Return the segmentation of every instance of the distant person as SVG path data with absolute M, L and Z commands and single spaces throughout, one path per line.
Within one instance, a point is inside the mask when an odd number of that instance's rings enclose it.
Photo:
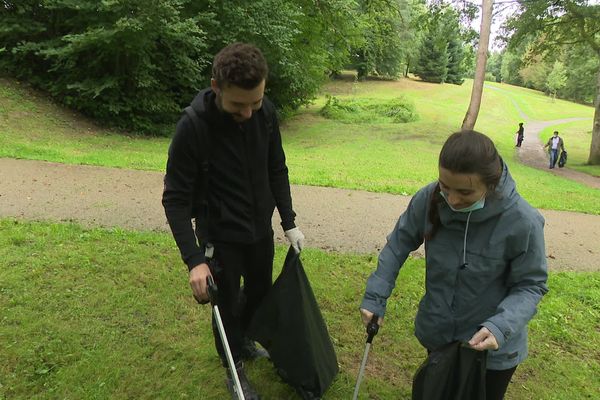
M 419 304 L 415 322 L 415 334 L 422 345 L 430 352 L 454 342 L 467 342 L 470 347 L 478 351 L 488 350 L 485 378 L 487 400 L 499 400 L 503 398 L 510 380 L 518 365 L 527 357 L 528 323 L 536 312 L 537 305 L 547 290 L 547 272 L 542 215 L 518 194 L 515 183 L 492 141 L 485 135 L 471 130 L 453 133 L 446 141 L 439 156 L 439 179 L 416 192 L 405 212 L 398 220 L 378 258 L 377 268 L 369 277 L 360 310 L 363 322 L 367 323 L 376 314 L 383 320 L 387 301 L 392 292 L 400 269 L 410 253 L 425 242 L 425 293 Z
M 558 135 L 558 131 L 554 131 L 553 135 L 544 146 L 544 148 L 548 148 L 549 158 L 549 168 L 552 169 L 554 168 L 558 160 L 559 156 L 559 150 L 565 151 L 563 139 Z
M 258 48 L 250 44 L 234 43 L 224 48 L 215 56 L 212 68 L 211 86 L 199 92 L 186 112 L 179 121 L 169 149 L 162 202 L 176 243 L 189 270 L 189 281 L 194 297 L 200 302 L 208 300 L 207 277 L 212 276 L 219 289 L 219 306 L 224 326 L 244 395 L 247 400 L 260 399 L 259 395 L 250 384 L 244 371 L 243 361 L 269 355 L 244 335 L 254 313 L 271 286 L 274 251 L 272 215 L 277 206 L 285 235 L 298 254 L 303 246 L 304 236 L 295 223 L 288 173 L 280 132 L 274 106 L 264 95 L 268 69 L 266 60 Z M 213 334 L 217 351 L 224 367 L 227 367 L 226 354 L 213 318 Z M 232 373 L 227 369 L 227 384 L 234 398 Z M 243 293 L 239 290 L 241 276 L 244 282 Z
M 521 147 L 522 142 L 524 138 L 524 131 L 523 122 L 520 122 L 519 125 L 518 131 L 515 133 L 517 134 L 516 147 Z

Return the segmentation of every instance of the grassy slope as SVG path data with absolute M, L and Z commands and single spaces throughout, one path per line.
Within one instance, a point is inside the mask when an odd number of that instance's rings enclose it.
M 314 105 L 302 110 L 282 127 L 292 183 L 349 188 L 401 194 L 412 194 L 426 183 L 437 177 L 436 160 L 441 145 L 449 133 L 460 127 L 470 94 L 470 81 L 461 86 L 428 84 L 409 80 L 393 81 L 373 81 L 358 83 L 336 81 L 325 86 L 322 94 L 376 98 L 383 98 L 403 95 L 413 101 L 420 116 L 420 121 L 406 124 L 345 124 L 324 119 L 317 114 L 324 101 L 324 97 L 318 98 Z M 0 156 L 141 169 L 160 170 L 164 168 L 169 139 L 164 138 L 148 138 L 122 135 L 96 127 L 83 119 L 52 104 L 36 93 L 23 88 L 15 82 L 3 80 L 0 84 L 0 120 L 3 124 L 0 139 Z M 477 128 L 493 138 L 516 179 L 521 194 L 536 207 L 600 214 L 600 192 L 548 173 L 523 166 L 515 161 L 513 143 L 517 120 L 521 119 L 511 100 L 515 100 L 535 117 L 552 119 L 591 115 L 592 108 L 566 102 L 551 103 L 538 93 L 530 90 L 502 85 L 503 92 L 489 90 L 485 92 Z M 570 166 L 583 157 L 589 136 L 569 137 L 569 145 L 574 151 Z M 600 173 L 600 167 L 581 167 L 587 172 Z M 543 109 L 545 114 L 534 114 L 537 109 Z
M 20 222 L 0 220 L 0 322 L 0 399 L 226 399 L 224 375 L 212 345 L 209 308 L 196 305 L 189 293 L 185 272 L 168 234 L 127 232 L 120 230 L 84 230 L 74 225 Z M 551 273 L 550 290 L 531 325 L 530 358 L 518 369 L 508 395 L 509 399 L 586 399 L 600 397 L 598 387 L 593 385 L 600 373 L 600 334 L 597 328 L 600 321 L 600 273 Z M 342 371 L 324 399 L 347 399 L 351 397 L 364 345 L 364 333 L 357 310 L 366 279 L 376 263 L 376 257 L 332 254 L 310 249 L 303 251 L 303 262 L 333 339 Z M 411 333 L 414 314 L 423 289 L 423 260 L 409 260 L 400 273 L 397 288 L 390 299 L 385 324 L 374 341 L 360 398 L 383 399 L 409 399 L 412 375 L 426 354 Z M 269 363 L 263 360 L 248 365 L 251 379 L 257 382 L 265 399 L 293 399 L 298 398 L 278 378 Z M 275 265 L 277 274 L 286 250 L 278 246 Z

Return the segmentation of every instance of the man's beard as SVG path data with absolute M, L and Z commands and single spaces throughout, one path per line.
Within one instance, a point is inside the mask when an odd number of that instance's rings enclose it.
M 231 113 L 225 110 L 223 106 L 223 102 L 222 97 L 220 93 L 216 93 L 216 97 L 215 102 L 217 106 L 218 109 L 223 113 L 230 116 L 235 122 L 240 123 L 245 121 L 248 119 L 241 115 L 236 113 Z

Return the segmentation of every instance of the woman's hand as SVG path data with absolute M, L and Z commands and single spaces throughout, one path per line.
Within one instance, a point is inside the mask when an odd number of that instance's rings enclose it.
M 482 327 L 479 331 L 475 333 L 468 343 L 472 348 L 479 351 L 490 350 L 497 350 L 499 346 L 495 337 L 486 327 Z
M 373 317 L 373 313 L 365 309 L 361 308 L 360 311 L 362 320 L 365 327 L 367 327 Z M 383 323 L 383 318 L 379 317 L 378 321 L 378 325 L 381 326 Z

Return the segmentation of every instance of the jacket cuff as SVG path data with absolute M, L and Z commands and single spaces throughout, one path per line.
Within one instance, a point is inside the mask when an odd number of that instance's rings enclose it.
M 385 314 L 386 306 L 386 301 L 382 299 L 378 300 L 373 298 L 367 298 L 366 294 L 360 305 L 360 309 L 364 309 L 369 311 L 377 315 L 381 318 L 383 318 Z
M 190 257 L 186 262 L 189 271 L 190 271 L 195 267 L 201 264 L 206 262 L 206 259 L 204 254 L 203 253 L 199 253 Z
M 486 327 L 494 336 L 498 344 L 498 350 L 502 347 L 508 338 L 495 324 L 490 321 L 485 321 L 485 322 L 481 324 L 481 326 Z M 507 333 L 510 335 L 510 332 Z
M 290 220 L 292 221 L 283 221 L 282 220 L 281 225 L 284 231 L 286 231 L 292 229 L 296 227 L 294 220 Z

